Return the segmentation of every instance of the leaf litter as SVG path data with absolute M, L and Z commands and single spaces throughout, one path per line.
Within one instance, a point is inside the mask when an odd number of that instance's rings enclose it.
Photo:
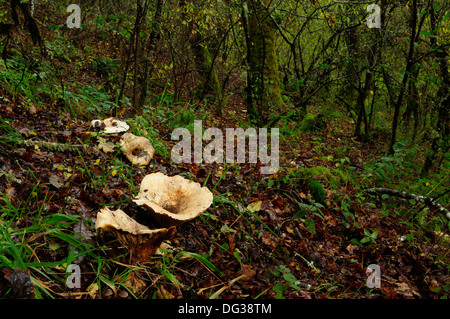
M 305 205 L 311 205 L 309 184 L 302 180 L 286 180 L 285 170 L 270 177 L 260 175 L 258 168 L 251 164 L 240 164 L 232 168 L 222 164 L 199 165 L 193 164 L 174 165 L 156 153 L 147 168 L 137 167 L 129 163 L 122 154 L 114 151 L 115 137 L 96 137 L 90 134 L 89 124 L 78 122 L 67 114 L 60 115 L 51 109 L 44 112 L 37 111 L 33 120 L 18 111 L 10 123 L 26 138 L 34 141 L 12 151 L 1 145 L 2 153 L 0 157 L 2 205 L 22 207 L 25 201 L 30 212 L 38 212 L 41 217 L 56 214 L 80 217 L 66 231 L 76 235 L 79 241 L 90 245 L 88 251 L 77 250 L 78 242 L 67 243 L 60 239 L 48 241 L 45 231 L 38 237 L 29 232 L 23 239 L 41 245 L 33 250 L 33 260 L 38 263 L 56 263 L 69 255 L 73 257 L 67 261 L 80 265 L 84 282 L 80 288 L 68 289 L 62 280 L 49 280 L 48 268 L 36 266 L 29 270 L 35 284 L 55 297 L 106 298 L 257 298 L 421 298 L 441 296 L 449 283 L 448 277 L 428 256 L 443 253 L 437 235 L 431 242 L 411 247 L 399 238 L 410 230 L 392 216 L 381 216 L 376 209 L 353 202 L 349 206 L 344 198 L 355 198 L 356 190 L 350 183 L 340 185 L 336 192 L 326 189 L 326 205 L 316 209 L 312 206 L 302 212 Z M 154 222 L 143 209 L 132 202 L 145 175 L 154 171 L 173 176 L 181 173 L 213 191 L 214 197 L 212 206 L 198 218 L 182 225 L 168 246 L 140 265 L 130 265 L 126 249 L 111 235 L 100 235 L 94 228 L 98 208 L 105 207 L 126 209 L 138 222 L 150 225 Z M 301 161 L 311 160 L 307 165 L 333 168 L 333 163 L 313 156 L 313 135 L 305 135 L 305 148 L 301 150 Z M 366 285 L 366 267 L 371 264 L 381 265 L 382 285 L 380 289 L 369 289 Z M 22 212 L 9 227 L 16 230 L 32 226 L 37 216 Z M 12 284 L 10 274 L 4 268 L 0 280 L 0 295 L 4 295 Z M 349 160 L 360 164 L 369 153 L 363 150 L 348 153 Z M 334 138 L 325 132 L 313 134 L 337 145 L 346 137 Z M 288 154 L 283 165 L 288 168 L 291 162 L 299 163 L 299 158 L 290 158 Z M 86 146 L 59 148 L 54 145 L 81 145 Z M 25 292 L 28 280 L 23 279 Z M 9 115 L 1 110 L 3 119 Z

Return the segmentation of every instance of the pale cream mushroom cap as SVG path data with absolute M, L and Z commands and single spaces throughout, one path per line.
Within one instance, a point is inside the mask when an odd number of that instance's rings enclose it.
M 92 126 L 97 127 L 101 126 L 102 122 L 105 126 L 105 128 L 103 132 L 105 134 L 116 134 L 125 132 L 129 129 L 129 125 L 125 122 L 119 120 L 112 117 L 108 118 L 103 120 L 104 121 L 98 120 L 92 120 L 91 123 Z
M 176 233 L 176 228 L 174 227 L 157 229 L 150 229 L 146 226 L 140 224 L 130 217 L 124 212 L 121 209 L 112 211 L 107 207 L 100 209 L 97 215 L 97 219 L 95 224 L 95 228 L 105 231 L 110 231 L 116 236 L 120 243 L 126 247 L 130 252 L 132 260 L 137 261 L 144 261 L 154 254 L 164 240 L 170 240 Z
M 198 183 L 188 180 L 179 175 L 170 177 L 160 173 L 156 173 L 145 176 L 140 185 L 140 192 L 133 201 L 138 205 L 147 207 L 154 218 L 159 224 L 165 227 L 173 226 L 177 226 L 187 221 L 189 221 L 197 217 L 211 205 L 213 200 L 213 195 L 208 188 L 202 186 Z
M 147 138 L 143 137 L 136 136 L 130 133 L 126 133 L 121 136 L 120 143 L 121 149 L 124 155 L 135 165 L 144 166 L 148 165 L 154 154 L 155 150 L 150 142 Z

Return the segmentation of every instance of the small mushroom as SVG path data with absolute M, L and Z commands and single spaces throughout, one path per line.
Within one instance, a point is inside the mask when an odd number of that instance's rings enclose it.
M 109 208 L 105 207 L 98 212 L 95 228 L 104 231 L 110 231 L 114 234 L 121 244 L 125 246 L 130 251 L 131 259 L 134 261 L 145 261 L 157 251 L 163 241 L 171 239 L 176 233 L 176 228 L 174 227 L 155 229 L 149 229 L 148 227 L 138 223 L 121 210 L 111 211 Z
M 116 134 L 126 132 L 129 128 L 128 124 L 127 123 L 111 117 L 104 120 L 103 121 L 99 120 L 95 120 L 91 121 L 91 125 L 95 128 L 98 128 L 103 129 L 103 125 L 104 127 L 104 134 Z
M 145 176 L 140 185 L 140 192 L 133 201 L 138 205 L 147 207 L 155 220 L 164 227 L 177 226 L 198 216 L 210 206 L 213 200 L 213 195 L 208 188 L 202 186 L 198 183 L 188 180 L 180 176 L 169 177 L 161 173 L 156 173 Z
M 124 155 L 135 165 L 144 166 L 148 165 L 154 154 L 155 150 L 150 142 L 147 138 L 143 137 L 136 136 L 130 133 L 126 133 L 121 136 L 120 143 L 121 148 Z

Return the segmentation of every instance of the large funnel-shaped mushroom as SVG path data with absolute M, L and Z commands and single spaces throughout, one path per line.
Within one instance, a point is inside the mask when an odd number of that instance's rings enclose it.
M 134 135 L 130 133 L 126 133 L 121 136 L 120 143 L 122 151 L 127 158 L 135 165 L 144 166 L 148 165 L 154 154 L 155 150 L 150 142 L 147 138 L 143 137 L 139 137 Z
M 138 223 L 121 210 L 111 211 L 109 208 L 105 207 L 98 212 L 95 228 L 105 231 L 110 231 L 118 238 L 119 242 L 123 245 L 130 251 L 131 259 L 134 261 L 144 261 L 154 254 L 164 240 L 170 240 L 176 233 L 176 228 L 174 227 L 158 229 L 150 229 L 147 227 Z
M 210 206 L 213 200 L 213 194 L 205 187 L 201 187 L 199 183 L 192 182 L 180 176 L 169 177 L 161 173 L 156 173 L 145 176 L 142 180 L 139 193 L 133 201 L 139 205 L 146 206 L 156 221 L 165 227 L 176 226 L 196 218 Z

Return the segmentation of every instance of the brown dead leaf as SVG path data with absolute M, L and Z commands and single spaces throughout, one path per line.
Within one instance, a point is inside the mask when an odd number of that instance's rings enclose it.
M 50 178 L 49 179 L 49 183 L 53 186 L 58 189 L 64 186 L 64 184 L 60 177 L 55 174 L 51 174 Z
M 354 254 L 354 251 L 359 248 L 358 246 L 351 244 L 349 244 L 346 248 L 346 249 L 350 254 Z
M 234 238 L 231 234 L 229 235 L 228 236 L 229 246 L 229 250 L 232 251 L 234 251 L 235 247 L 235 242 Z
M 303 199 L 307 199 L 308 197 L 305 193 L 301 192 L 298 192 L 298 195 Z
M 338 222 L 337 218 L 332 215 L 326 215 L 324 219 L 326 221 L 327 225 L 331 226 L 335 226 L 339 223 Z
M 30 113 L 32 114 L 36 114 L 37 112 L 36 107 L 32 104 L 30 104 L 29 109 Z
M 278 246 L 277 245 L 276 241 L 272 240 L 271 236 L 268 232 L 264 231 L 263 232 L 262 237 L 261 239 L 263 243 L 270 247 L 274 249 Z
M 165 287 L 161 285 L 157 293 L 158 298 L 165 299 L 175 299 L 175 297 L 172 293 L 165 289 Z
M 146 286 L 147 285 L 145 281 L 141 279 L 136 276 L 135 272 L 131 272 L 124 282 L 124 284 L 131 288 L 132 292 L 135 294 L 137 294 L 144 290 Z
M 242 269 L 243 273 L 246 277 L 247 280 L 252 278 L 252 277 L 256 275 L 256 271 L 252 269 L 252 267 L 253 266 L 249 265 L 242 264 Z
M 395 283 L 397 286 L 396 292 L 408 297 L 414 297 L 414 295 L 421 297 L 420 293 L 416 290 L 412 288 L 405 282 L 401 282 L 399 283 Z

